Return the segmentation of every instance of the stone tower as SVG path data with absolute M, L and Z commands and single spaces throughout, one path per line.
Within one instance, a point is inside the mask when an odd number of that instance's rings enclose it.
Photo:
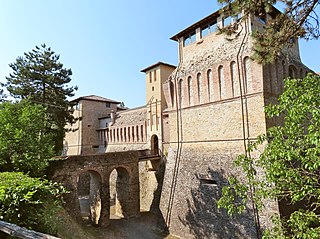
M 163 136 L 164 128 L 166 127 L 166 123 L 164 123 L 163 112 L 167 107 L 167 104 L 164 95 L 163 84 L 168 78 L 175 68 L 175 66 L 160 62 L 159 62 L 142 70 L 146 75 L 146 107 L 147 113 L 146 117 L 147 125 L 147 138 L 150 139 L 150 146 L 152 150 L 163 150 L 162 145 L 163 140 L 164 142 Z
M 81 155 L 96 154 L 99 150 L 99 146 L 105 144 L 102 135 L 98 136 L 97 129 L 101 128 L 98 118 L 108 116 L 111 112 L 115 112 L 118 110 L 118 106 L 120 102 L 102 97 L 93 95 L 90 95 L 77 98 L 71 101 L 74 105 L 74 117 L 79 119 L 75 124 L 65 126 L 69 131 L 66 135 L 64 142 L 64 146 L 63 155 Z
M 216 202 L 220 197 L 222 188 L 227 182 L 227 177 L 231 175 L 242 176 L 240 171 L 233 167 L 233 160 L 239 155 L 245 153 L 248 143 L 257 139 L 258 135 L 265 133 L 267 128 L 274 123 L 265 118 L 264 106 L 274 101 L 281 92 L 283 87 L 283 79 L 289 75 L 303 77 L 308 69 L 300 62 L 298 43 L 294 40 L 274 64 L 262 65 L 252 60 L 253 46 L 252 32 L 261 28 L 272 15 L 278 13 L 275 8 L 273 13 L 263 18 L 252 15 L 243 18 L 241 14 L 235 17 L 224 16 L 218 11 L 194 24 L 172 37 L 171 39 L 178 42 L 179 54 L 179 65 L 163 85 L 167 106 L 166 113 L 168 117 L 170 137 L 169 141 L 165 143 L 168 153 L 160 208 L 171 233 L 186 238 L 255 238 L 258 222 L 265 228 L 270 222 L 270 215 L 278 211 L 278 204 L 272 201 L 266 211 L 257 215 L 256 211 L 248 206 L 246 215 L 231 220 L 223 210 L 217 208 Z M 218 34 L 218 29 L 231 26 L 236 32 L 230 35 Z M 255 220 L 258 216 L 259 222 Z

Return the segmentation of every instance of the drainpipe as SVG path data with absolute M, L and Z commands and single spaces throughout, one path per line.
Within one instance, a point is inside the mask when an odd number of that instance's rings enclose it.
M 245 29 L 245 33 L 237 53 L 237 65 L 240 94 L 241 108 L 243 139 L 243 144 L 246 157 L 250 156 L 247 151 L 247 138 L 249 139 L 249 134 L 246 138 L 246 126 L 246 121 L 248 122 L 248 114 L 246 114 L 246 120 L 245 118 L 245 106 L 247 109 L 247 103 L 246 99 L 243 94 L 244 94 L 244 81 L 246 80 L 244 77 L 244 71 L 242 62 L 241 51 L 243 50 L 245 39 L 247 38 L 249 25 L 251 21 L 249 19 L 251 14 L 247 14 L 247 19 L 244 19 Z M 260 222 L 259 218 L 258 209 L 257 209 L 253 199 L 253 194 L 255 190 L 254 186 L 250 185 L 250 192 L 251 196 L 250 196 L 252 203 L 252 207 L 254 216 L 254 220 L 255 224 L 257 237 L 258 239 L 261 237 L 260 234 Z M 247 130 L 249 133 L 249 127 L 247 124 Z M 241 70 L 242 74 L 239 74 Z

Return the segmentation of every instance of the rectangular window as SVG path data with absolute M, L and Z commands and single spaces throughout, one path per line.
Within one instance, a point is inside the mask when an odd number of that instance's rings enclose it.
M 230 16 L 223 19 L 223 27 L 225 27 L 233 23 L 236 23 L 240 17 L 240 14 L 238 14 L 236 15 Z
M 78 101 L 75 106 L 75 110 L 80 110 L 80 103 Z
M 184 46 L 186 46 L 190 45 L 190 44 L 195 42 L 196 40 L 196 32 L 194 31 L 188 35 L 184 37 Z
M 154 81 L 158 80 L 157 79 L 157 71 L 155 69 L 154 74 Z
M 207 27 L 202 28 L 201 32 L 201 36 L 202 38 L 208 35 L 209 35 L 209 26 L 205 26 Z
M 209 33 L 212 33 L 217 31 L 217 21 L 216 20 L 210 24 L 209 25 Z
M 229 25 L 233 22 L 233 18 L 230 16 L 228 17 L 223 19 L 223 27 L 225 27 Z
M 217 23 L 216 18 L 215 20 L 203 27 L 201 31 L 201 36 L 204 37 L 208 35 L 217 31 Z
M 106 108 L 110 108 L 111 107 L 111 103 L 110 102 L 106 102 Z

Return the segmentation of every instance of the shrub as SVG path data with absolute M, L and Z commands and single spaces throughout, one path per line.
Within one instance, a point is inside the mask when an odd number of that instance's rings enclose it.
M 67 192 L 61 185 L 41 178 L 33 178 L 20 172 L 4 172 L 0 174 L 0 220 L 2 220 L 35 230 L 49 233 L 50 223 L 47 221 L 51 219 L 46 216 L 46 212 L 57 212 L 62 202 L 62 195 Z

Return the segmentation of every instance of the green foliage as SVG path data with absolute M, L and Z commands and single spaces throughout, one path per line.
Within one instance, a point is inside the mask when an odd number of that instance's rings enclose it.
M 0 103 L 0 171 L 19 171 L 27 173 L 34 176 L 40 176 L 47 165 L 47 160 L 51 158 L 54 154 L 53 149 L 53 137 L 50 133 L 43 132 L 43 126 L 42 121 L 47 119 L 47 116 L 45 112 L 45 108 L 40 105 L 34 105 L 27 100 L 23 100 L 15 103 L 7 102 Z
M 274 216 L 273 221 L 274 227 L 266 230 L 264 234 L 263 239 L 318 239 L 320 236 L 320 229 L 319 225 L 320 221 L 319 215 L 313 212 L 301 210 L 292 213 L 289 219 L 285 221 L 280 219 L 279 216 Z
M 247 15 L 253 12 L 256 16 L 265 18 L 269 14 L 273 16 L 273 19 L 268 19 L 264 27 L 264 30 L 254 33 L 255 40 L 255 51 L 254 58 L 259 62 L 273 62 L 285 47 L 292 45 L 291 40 L 302 37 L 308 40 L 311 39 L 318 39 L 320 35 L 319 26 L 320 28 L 320 20 L 318 15 L 315 11 L 319 4 L 319 0 L 263 0 L 259 1 L 251 0 L 218 0 L 219 3 L 226 5 L 226 7 L 222 10 L 222 14 L 233 15 L 243 11 Z M 281 3 L 285 8 L 283 14 L 278 14 L 278 12 L 274 10 L 272 6 L 277 3 Z
M 72 97 L 77 87 L 70 87 L 66 84 L 70 83 L 72 73 L 71 69 L 67 69 L 63 68 L 63 64 L 59 62 L 59 55 L 55 54 L 50 48 L 44 44 L 40 47 L 36 46 L 32 51 L 25 53 L 23 57 L 18 57 L 14 63 L 9 64 L 13 71 L 7 78 L 7 83 L 3 84 L 12 96 L 18 99 L 25 99 L 27 98 L 35 104 L 40 104 L 46 107 L 46 112 L 47 116 L 45 121 L 42 121 L 44 128 L 44 132 L 54 135 L 55 145 L 55 153 L 58 154 L 62 151 L 62 143 L 65 132 L 64 128 L 67 122 L 73 122 L 74 120 L 67 97 Z
M 225 207 L 230 214 L 242 212 L 244 204 L 248 202 L 249 198 L 252 199 L 259 209 L 263 206 L 263 199 L 280 200 L 284 200 L 293 206 L 300 202 L 305 203 L 304 208 L 291 214 L 289 217 L 280 222 L 271 230 L 266 232 L 265 238 L 320 238 L 320 219 L 317 214 L 320 204 L 320 162 L 319 158 L 320 154 L 320 75 L 310 74 L 303 79 L 286 79 L 284 92 L 279 98 L 278 104 L 274 105 L 269 105 L 265 110 L 268 117 L 278 117 L 282 124 L 268 129 L 266 135 L 261 135 L 257 141 L 251 144 L 246 155 L 240 155 L 234 164 L 243 170 L 246 180 L 244 184 L 232 178 L 229 186 L 223 189 L 222 196 L 218 203 L 219 207 Z M 264 150 L 257 159 L 250 156 L 258 147 L 262 147 L 265 145 Z M 240 198 L 242 203 L 236 203 L 235 198 Z M 246 188 L 251 190 L 247 194 L 243 193 Z
M 58 212 L 61 202 L 61 197 L 66 192 L 64 188 L 56 183 L 54 183 L 38 178 L 32 178 L 20 172 L 4 172 L 0 174 L 0 219 L 9 222 L 28 228 L 45 232 L 52 230 L 51 227 L 48 223 L 51 219 L 47 216 Z
M 0 89 L 0 102 L 2 102 L 4 100 L 5 96 L 3 92 L 3 89 Z

